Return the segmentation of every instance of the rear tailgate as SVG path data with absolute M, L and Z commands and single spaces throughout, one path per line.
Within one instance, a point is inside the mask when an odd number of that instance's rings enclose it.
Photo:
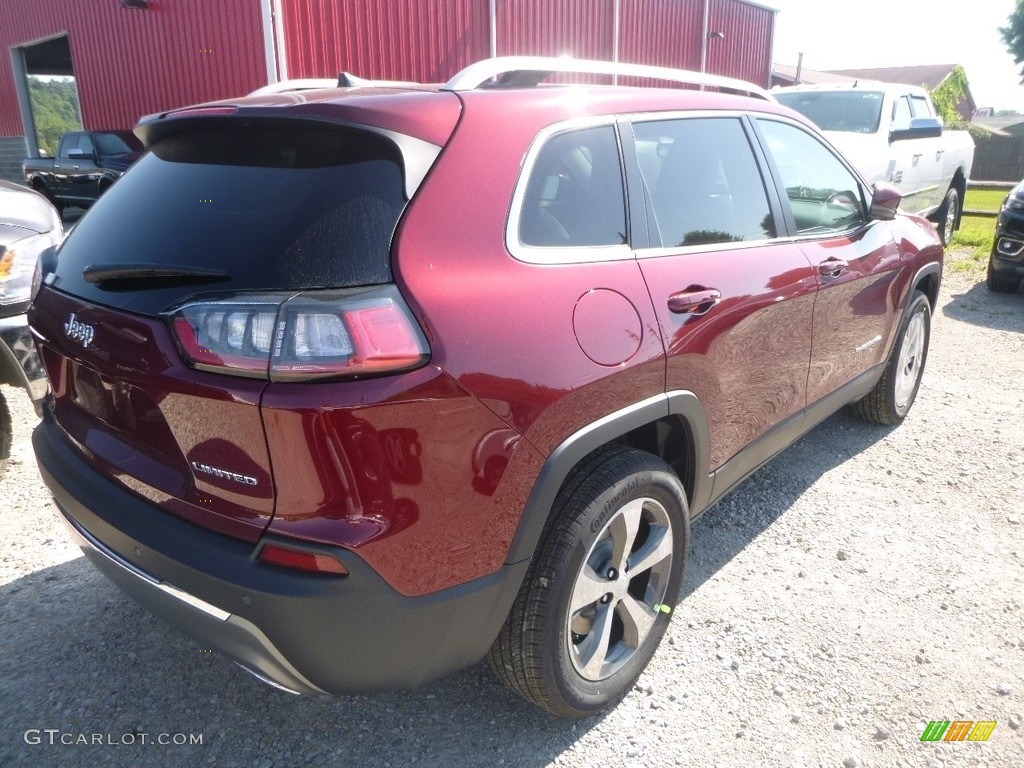
M 82 456 L 104 475 L 140 495 L 166 511 L 231 536 L 255 542 L 273 514 L 274 493 L 270 462 L 258 403 L 266 381 L 212 375 L 193 370 L 183 363 L 164 320 L 146 318 L 88 303 L 49 288 L 38 296 L 33 313 L 33 330 L 53 392 L 52 416 Z
M 260 106 L 253 114 L 229 108 L 230 115 L 177 117 L 148 127 L 149 151 L 101 198 L 64 241 L 28 316 L 53 390 L 52 416 L 72 445 L 99 472 L 170 513 L 231 536 L 255 542 L 274 514 L 275 488 L 259 402 L 269 379 L 270 339 L 279 323 L 266 323 L 292 297 L 309 318 L 292 347 L 280 341 L 273 354 L 286 350 L 302 366 L 323 313 L 316 308 L 341 291 L 387 291 L 391 282 L 390 239 L 404 206 L 441 147 L 382 129 L 333 124 L 318 114 L 311 119 L 286 119 Z M 459 114 L 455 96 L 419 94 L 413 105 L 437 102 L 433 114 L 450 132 Z M 358 99 L 373 106 L 379 99 Z

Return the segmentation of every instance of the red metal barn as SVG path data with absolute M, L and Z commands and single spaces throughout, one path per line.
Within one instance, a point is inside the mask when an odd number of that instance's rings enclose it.
M 724 74 L 769 86 L 775 10 L 749 0 L 89 0 L 0 0 L 0 40 L 9 55 L 0 57 L 0 177 L 18 179 L 22 157 L 38 151 L 28 83 L 30 76 L 75 76 L 83 125 L 89 129 L 131 127 L 141 115 L 194 103 L 239 95 L 278 79 L 335 76 L 340 70 L 371 78 L 443 82 L 465 65 L 488 56 L 517 54 L 562 55 L 664 65 Z

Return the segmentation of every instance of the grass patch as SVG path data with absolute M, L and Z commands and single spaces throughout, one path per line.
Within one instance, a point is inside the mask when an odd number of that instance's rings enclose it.
M 995 229 L 995 220 L 991 218 L 963 215 L 961 222 L 961 227 L 954 235 L 951 247 L 947 253 L 947 268 L 954 272 L 970 272 L 984 270 L 993 246 Z
M 1007 194 L 1007 190 L 995 189 L 969 189 L 966 193 L 964 204 L 964 208 L 973 210 L 998 211 Z

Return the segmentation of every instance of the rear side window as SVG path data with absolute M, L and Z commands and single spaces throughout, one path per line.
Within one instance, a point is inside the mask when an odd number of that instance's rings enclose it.
M 694 118 L 676 120 L 640 122 L 634 124 L 637 157 L 652 206 L 654 222 L 663 247 L 679 247 L 769 239 L 777 235 L 763 181 L 750 144 L 738 118 Z
M 614 127 L 607 125 L 557 134 L 548 140 L 534 162 L 520 213 L 519 240 L 524 245 L 538 247 L 565 247 L 622 245 L 627 242 L 625 204 L 620 158 Z
M 69 157 L 72 150 L 79 148 L 79 137 L 78 133 L 73 135 L 67 135 L 62 139 L 59 150 L 59 156 L 65 158 Z
M 225 271 L 230 279 L 212 285 L 217 290 L 291 290 L 364 286 L 391 282 L 390 240 L 405 202 L 400 154 L 392 143 L 378 136 L 353 130 L 249 125 L 242 127 L 221 127 L 169 137 L 159 142 L 98 201 L 65 241 L 58 260 L 58 288 L 90 300 L 153 314 L 194 291 L 195 287 L 146 285 L 146 290 L 133 292 L 86 283 L 81 274 L 84 267 L 123 263 L 209 268 Z
M 913 117 L 932 117 L 932 113 L 927 99 L 923 96 L 911 95 L 911 105 Z
M 906 96 L 901 96 L 894 101 L 893 111 L 892 130 L 897 131 L 905 130 L 909 128 L 912 117 L 909 101 Z

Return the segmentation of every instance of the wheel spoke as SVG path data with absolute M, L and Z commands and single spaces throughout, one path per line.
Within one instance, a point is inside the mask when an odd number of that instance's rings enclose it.
M 915 321 L 911 325 L 910 331 L 908 334 L 907 344 L 908 350 L 907 358 L 911 359 L 916 358 L 921 344 L 922 330 L 920 322 Z
M 627 594 L 619 603 L 617 607 L 618 614 L 623 624 L 623 642 L 626 646 L 637 649 L 647 636 L 657 616 L 648 607 Z
M 578 662 L 584 674 L 593 679 L 600 679 L 602 668 L 608 656 L 610 635 L 612 624 L 612 613 L 611 604 L 598 606 L 592 630 L 576 649 L 579 655 Z
M 643 499 L 637 499 L 624 506 L 613 518 L 609 526 L 609 533 L 612 539 L 613 548 L 612 557 L 612 565 L 621 572 L 625 567 L 639 528 L 643 507 Z
M 635 577 L 673 556 L 673 546 L 671 530 L 668 526 L 652 526 L 647 540 L 642 547 L 629 558 L 629 577 Z
M 608 581 L 595 572 L 587 563 L 577 579 L 570 603 L 570 614 L 574 614 L 583 608 L 596 602 L 603 596 L 609 592 L 609 586 Z

